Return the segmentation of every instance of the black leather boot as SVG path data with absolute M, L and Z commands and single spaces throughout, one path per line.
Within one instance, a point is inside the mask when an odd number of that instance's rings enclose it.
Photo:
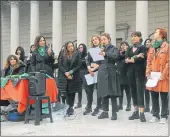
M 76 104 L 75 109 L 80 108 L 82 107 L 81 103 L 77 103 L 77 106 Z
M 146 119 L 144 113 L 141 113 L 140 111 L 140 121 L 142 122 L 146 122 Z
M 131 105 L 132 104 L 128 103 L 126 109 L 126 111 L 131 111 Z
M 67 110 L 67 115 L 73 115 L 74 111 L 75 110 L 71 107 L 70 106 Z
M 92 108 L 87 108 L 83 113 L 83 115 L 86 115 L 92 112 Z
M 101 116 L 98 116 L 98 119 L 102 119 L 109 118 L 108 112 L 103 112 L 99 115 Z
M 117 113 L 112 113 L 111 121 L 112 120 L 117 120 Z
M 133 112 L 132 116 L 129 117 L 129 120 L 139 119 L 139 111 L 134 111 L 136 112 Z
M 145 112 L 150 112 L 150 108 L 149 105 L 146 105 L 144 109 Z
M 95 108 L 92 114 L 92 116 L 96 116 L 99 112 L 99 108 Z

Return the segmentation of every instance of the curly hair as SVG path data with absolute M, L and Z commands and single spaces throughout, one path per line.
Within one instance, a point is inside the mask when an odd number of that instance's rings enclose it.
M 20 62 L 17 56 L 15 55 L 9 55 L 7 58 L 5 68 L 6 70 L 10 65 L 10 61 L 11 59 L 15 59 L 16 60 L 16 64 L 12 67 L 14 68 L 15 68 L 15 69 L 19 67 Z
M 67 41 L 64 46 L 64 56 L 68 56 L 69 52 L 68 54 L 68 44 L 72 43 L 74 49 L 73 54 L 76 50 L 76 49 L 73 42 L 71 41 Z
M 99 48 L 101 46 L 100 39 L 100 35 L 96 34 L 94 36 L 93 34 L 91 38 L 90 39 L 89 46 L 90 48 L 94 46 L 93 43 L 93 41 L 92 41 L 95 36 L 99 41 Z

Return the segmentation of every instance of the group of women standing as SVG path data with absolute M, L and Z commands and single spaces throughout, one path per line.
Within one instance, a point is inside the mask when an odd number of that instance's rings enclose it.
M 85 44 L 79 44 L 77 51 L 72 42 L 69 42 L 65 44 L 63 52 L 60 54 L 59 63 L 59 73 L 61 73 L 59 76 L 58 86 L 59 90 L 63 96 L 67 98 L 67 102 L 69 106 L 67 113 L 68 115 L 72 115 L 74 111 L 74 105 L 75 93 L 78 92 L 78 103 L 75 108 L 82 107 L 81 101 L 82 97 L 82 85 L 86 92 L 87 98 L 87 104 L 83 113 L 85 115 L 90 114 L 90 113 L 94 116 L 98 115 L 100 108 L 104 111 L 98 116 L 98 120 L 99 119 L 109 118 L 108 110 L 109 112 L 109 98 L 111 99 L 112 109 L 112 113 L 111 120 L 117 120 L 117 111 L 123 109 L 123 93 L 125 90 L 127 99 L 127 104 L 126 111 L 131 111 L 131 99 L 132 97 L 134 109 L 132 115 L 128 118 L 131 120 L 140 119 L 141 122 L 146 122 L 146 119 L 144 113 L 150 111 L 149 108 L 150 93 L 151 93 L 152 103 L 152 111 L 153 117 L 149 122 L 155 122 L 159 120 L 161 124 L 162 123 L 166 123 L 168 112 L 168 52 L 167 33 L 164 29 L 158 28 L 154 34 L 154 41 L 150 39 L 145 40 L 145 45 L 142 45 L 142 41 L 143 41 L 141 32 L 137 31 L 131 34 L 132 46 L 129 46 L 127 42 L 121 42 L 120 50 L 111 44 L 111 39 L 109 33 L 103 33 L 101 36 L 95 35 L 91 37 L 90 48 L 101 48 L 100 55 L 104 57 L 104 60 L 94 61 L 90 52 L 85 53 L 87 50 Z M 150 77 L 150 72 L 161 72 L 161 77 L 156 87 L 152 88 L 145 87 L 147 81 Z M 84 75 L 89 74 L 93 76 L 96 71 L 98 71 L 98 80 L 97 84 L 88 85 L 85 79 Z M 95 85 L 97 90 L 97 103 L 96 107 L 92 113 L 93 93 Z M 161 96 L 162 105 L 161 118 L 159 115 L 159 92 Z M 119 98 L 119 105 L 117 105 L 117 98 Z M 160 63 L 160 59 L 163 60 Z
M 126 111 L 131 111 L 131 99 L 132 97 L 134 109 L 132 115 L 128 118 L 131 120 L 140 119 L 141 122 L 146 122 L 144 112 L 150 111 L 149 105 L 150 95 L 151 93 L 152 103 L 152 111 L 153 117 L 149 122 L 155 122 L 160 121 L 160 123 L 166 123 L 168 116 L 168 84 L 169 77 L 168 68 L 169 64 L 168 60 L 169 50 L 169 46 L 167 42 L 167 31 L 161 28 L 157 28 L 154 33 L 154 40 L 148 39 L 145 40 L 145 45 L 142 45 L 142 33 L 138 31 L 131 33 L 132 46 L 129 46 L 127 42 L 122 42 L 119 49 L 111 43 L 111 37 L 107 32 L 100 35 L 92 35 L 90 42 L 90 48 L 101 48 L 101 52 L 99 54 L 104 57 L 104 60 L 94 61 L 91 54 L 87 50 L 86 44 L 81 43 L 76 48 L 72 41 L 69 41 L 65 43 L 60 52 L 58 59 L 58 77 L 57 84 L 62 100 L 66 100 L 69 107 L 67 111 L 67 115 L 73 115 L 74 111 L 73 105 L 74 107 L 75 94 L 78 93 L 78 102 L 75 108 L 79 108 L 82 107 L 81 101 L 82 99 L 82 87 L 85 90 L 87 98 L 87 104 L 83 113 L 84 115 L 91 114 L 95 116 L 99 113 L 101 108 L 103 111 L 97 118 L 100 119 L 109 118 L 109 99 L 111 99 L 112 111 L 111 120 L 117 120 L 118 117 L 117 112 L 123 109 L 123 92 L 126 91 L 127 103 Z M 27 59 L 25 72 L 30 71 L 36 71 L 45 70 L 49 76 L 54 77 L 54 53 L 52 49 L 47 46 L 45 38 L 42 36 L 37 36 L 34 45 L 31 46 L 29 55 Z M 9 56 L 7 60 L 7 64 L 5 68 L 5 76 L 18 73 L 23 72 L 23 65 L 18 61 L 20 60 L 24 62 L 23 57 L 23 50 L 20 46 L 16 51 L 17 57 L 13 55 Z M 146 82 L 150 77 L 151 72 L 160 72 L 161 76 L 156 86 L 151 88 L 145 86 Z M 98 71 L 97 84 L 88 85 L 84 76 L 87 74 L 94 76 L 95 71 Z M 95 86 L 97 90 L 97 105 L 92 113 L 93 93 Z M 159 115 L 160 110 L 159 103 L 159 93 L 160 95 L 162 104 L 161 111 L 161 115 Z M 117 103 L 117 98 L 119 98 L 119 103 Z M 22 69 L 18 69 L 19 66 Z

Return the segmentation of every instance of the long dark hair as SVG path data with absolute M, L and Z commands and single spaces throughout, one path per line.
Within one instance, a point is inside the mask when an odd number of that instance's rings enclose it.
M 146 46 L 146 42 L 149 40 L 151 43 L 152 41 L 152 39 L 151 38 L 147 38 L 144 42 L 144 46 Z
M 79 50 L 81 44 L 83 47 L 83 52 L 81 54 L 82 58 L 86 57 L 87 55 L 87 46 L 83 43 L 82 43 L 80 44 L 79 44 L 78 48 Z
M 42 37 L 44 38 L 45 42 L 45 46 L 47 46 L 45 37 L 43 36 L 38 36 L 35 38 L 34 45 L 35 49 L 37 50 L 39 46 L 39 42 Z
M 71 43 L 73 44 L 74 51 L 73 52 L 73 53 L 77 51 L 76 50 L 74 46 L 74 44 L 72 41 L 69 41 L 65 43 L 64 50 L 64 56 L 68 56 L 68 44 Z
M 23 47 L 19 46 L 18 46 L 15 52 L 15 55 L 18 55 L 17 51 L 20 50 L 21 51 L 20 58 L 18 58 L 22 61 L 24 61 L 25 57 L 25 52 Z

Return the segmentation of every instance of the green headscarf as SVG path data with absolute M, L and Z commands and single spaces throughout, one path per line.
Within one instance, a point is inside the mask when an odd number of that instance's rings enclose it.
M 156 40 L 152 46 L 152 47 L 156 49 L 160 47 L 162 44 L 162 43 L 166 41 L 166 39 L 162 39 L 164 40 Z
M 39 46 L 38 49 L 38 53 L 42 56 L 46 55 L 45 54 L 45 46 Z

